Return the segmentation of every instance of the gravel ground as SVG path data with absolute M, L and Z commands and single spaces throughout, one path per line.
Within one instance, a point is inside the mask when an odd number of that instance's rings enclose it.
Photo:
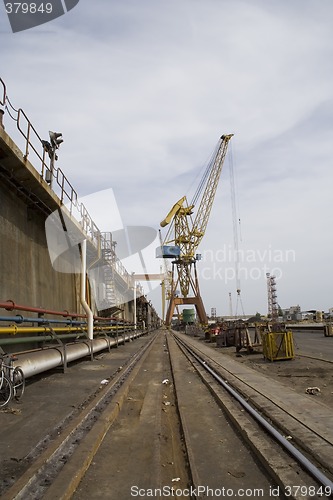
M 294 390 L 298 393 L 304 394 L 308 388 L 318 387 L 320 391 L 315 394 L 309 394 L 308 398 L 316 398 L 317 402 L 333 408 L 333 362 L 327 362 L 299 355 L 297 347 L 295 358 L 290 360 L 282 360 L 271 362 L 264 359 L 261 348 L 257 347 L 253 353 L 249 354 L 245 351 L 241 351 L 240 353 L 236 353 L 234 347 L 220 348 L 222 353 L 230 356 L 234 359 L 276 380 Z

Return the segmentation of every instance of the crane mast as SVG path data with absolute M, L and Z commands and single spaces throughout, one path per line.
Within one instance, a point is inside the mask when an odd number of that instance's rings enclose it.
M 162 250 L 163 258 L 175 257 L 172 263 L 172 277 L 169 303 L 165 321 L 167 326 L 171 325 L 172 316 L 179 305 L 194 305 L 201 324 L 207 324 L 207 317 L 200 293 L 196 265 L 198 258 L 196 251 L 205 233 L 227 150 L 229 142 L 233 134 L 221 136 L 215 153 L 201 181 L 193 202 L 189 205 L 185 196 L 180 199 L 171 209 L 160 225 L 164 227 L 170 223 L 174 233 L 170 238 L 170 230 L 161 248 L 167 250 L 169 244 L 173 244 L 173 254 Z M 192 217 L 196 202 L 203 190 L 204 190 L 199 206 L 193 221 Z

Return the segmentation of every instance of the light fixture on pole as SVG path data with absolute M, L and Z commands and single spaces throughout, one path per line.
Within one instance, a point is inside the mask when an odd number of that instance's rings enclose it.
M 54 164 L 58 159 L 56 152 L 62 142 L 63 142 L 62 133 L 60 133 L 49 131 L 50 142 L 46 141 L 42 141 L 43 149 L 48 153 L 50 160 L 50 168 L 46 171 L 45 178 L 46 182 L 52 187 L 53 178 Z

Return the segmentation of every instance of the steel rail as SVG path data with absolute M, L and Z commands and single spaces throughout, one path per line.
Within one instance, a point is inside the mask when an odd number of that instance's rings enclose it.
M 176 341 L 184 347 L 198 362 L 204 369 L 210 373 L 213 377 L 229 394 L 233 396 L 250 415 L 277 441 L 281 444 L 281 445 L 297 462 L 301 464 L 304 469 L 322 485 L 330 488 L 330 496 L 333 497 L 333 482 L 326 476 L 313 464 L 294 446 L 283 436 L 264 418 L 234 389 L 227 383 L 221 377 L 209 364 L 196 353 L 185 343 L 177 337 L 175 337 Z

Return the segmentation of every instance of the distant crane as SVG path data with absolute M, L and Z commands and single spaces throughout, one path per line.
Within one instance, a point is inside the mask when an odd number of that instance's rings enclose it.
M 205 233 L 218 184 L 229 142 L 233 134 L 221 136 L 212 158 L 208 164 L 190 206 L 185 195 L 176 202 L 160 225 L 164 227 L 171 223 L 170 227 L 163 244 L 157 253 L 157 257 L 173 258 L 169 302 L 165 320 L 166 326 L 170 325 L 175 310 L 180 305 L 194 305 L 200 324 L 207 324 L 208 320 L 200 293 L 196 265 L 197 260 L 200 260 L 201 256 L 195 253 Z M 193 212 L 201 195 L 201 200 L 196 215 L 192 218 Z
M 232 155 L 228 158 L 230 158 L 229 168 L 230 176 L 231 200 L 233 225 L 234 247 L 235 269 L 236 283 L 237 299 L 235 312 L 235 316 L 237 316 L 238 310 L 238 306 L 240 303 L 242 314 L 245 315 L 241 296 L 240 273 L 239 243 L 238 230 L 240 230 L 240 218 L 237 217 L 236 196 L 234 170 L 233 166 Z

